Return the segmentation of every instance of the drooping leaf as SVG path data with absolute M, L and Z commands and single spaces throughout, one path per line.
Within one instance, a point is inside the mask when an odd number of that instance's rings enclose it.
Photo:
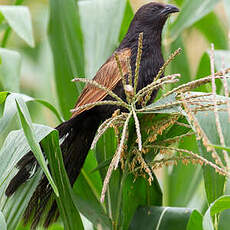
M 31 119 L 27 108 L 25 103 L 21 98 L 21 101 L 19 97 L 19 99 L 16 99 L 16 102 L 19 116 L 21 125 L 23 129 L 25 135 L 31 149 L 39 164 L 46 176 L 56 195 L 57 196 L 59 196 L 59 193 L 57 188 L 51 176 L 44 157 L 40 146 L 38 142 L 36 141 L 33 128 Z
M 16 114 L 17 110 L 15 99 L 21 99 L 25 102 L 34 101 L 39 103 L 45 106 L 53 112 L 61 123 L 63 120 L 63 119 L 55 107 L 48 102 L 44 100 L 39 99 L 35 99 L 24 94 L 20 94 L 16 93 L 2 92 L 2 103 L 5 102 L 3 113 L 3 115 L 0 119 L 0 132 L 4 132 L 8 126 L 11 122 L 14 115 Z M 7 93 L 7 98 L 6 96 L 5 98 L 6 94 Z
M 0 6 L 0 12 L 4 17 L 7 22 L 10 26 L 17 34 L 20 37 L 29 45 L 32 47 L 34 46 L 34 41 L 32 27 L 32 22 L 30 14 L 28 7 L 24 6 L 2 6 L 4 5 Z
M 38 184 L 42 174 L 41 170 L 34 175 L 28 182 L 23 185 L 8 199 L 5 195 L 5 190 L 13 176 L 16 174 L 17 170 L 14 168 L 16 164 L 30 149 L 27 141 L 24 135 L 23 130 L 19 130 L 15 131 L 12 131 L 7 137 L 0 151 L 0 209 L 5 214 L 8 230 L 15 230 L 18 223 L 21 218 L 32 195 L 35 189 Z M 37 142 L 39 142 L 53 130 L 49 127 L 40 125 L 34 125 L 34 134 Z
M 21 57 L 19 53 L 18 52 L 6 49 L 0 48 L 1 63 L 0 66 L 0 80 L 5 91 L 6 90 L 12 91 L 14 92 L 18 92 L 19 90 L 19 84 L 21 64 Z

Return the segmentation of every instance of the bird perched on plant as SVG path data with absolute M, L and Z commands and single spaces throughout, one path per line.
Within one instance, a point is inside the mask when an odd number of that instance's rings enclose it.
M 141 89 L 152 82 L 162 66 L 164 62 L 161 49 L 161 40 L 163 27 L 169 15 L 179 11 L 175 6 L 151 2 L 141 7 L 136 13 L 130 25 L 127 33 L 119 46 L 115 51 L 118 57 L 124 76 L 127 77 L 128 73 L 127 59 L 130 59 L 130 63 L 133 77 L 134 79 L 135 66 L 138 44 L 139 33 L 143 33 L 143 44 L 142 53 L 139 71 L 139 77 L 137 87 L 137 91 Z M 61 147 L 65 166 L 71 185 L 75 182 L 80 172 L 91 145 L 93 139 L 99 126 L 104 120 L 109 118 L 118 107 L 114 105 L 99 105 L 80 109 L 74 112 L 69 120 L 62 123 L 56 128 L 59 132 L 59 135 L 63 140 Z M 39 222 L 53 191 L 45 175 L 43 175 L 29 203 L 24 216 L 26 222 L 32 216 L 32 224 L 31 228 L 35 228 Z M 94 80 L 105 87 L 111 90 L 125 101 L 125 94 L 119 69 L 115 57 L 115 52 L 111 57 L 104 63 L 95 75 Z M 25 183 L 32 175 L 34 165 L 38 164 L 32 152 L 28 152 L 17 164 L 19 171 L 11 181 L 6 191 L 6 196 L 11 196 L 21 184 Z M 77 101 L 75 108 L 78 108 L 83 105 L 100 101 L 113 99 L 103 90 L 91 84 L 87 84 Z M 58 211 L 56 201 L 53 202 L 45 218 L 44 225 L 46 227 L 58 218 Z M 153 91 L 150 101 L 155 98 L 157 92 Z

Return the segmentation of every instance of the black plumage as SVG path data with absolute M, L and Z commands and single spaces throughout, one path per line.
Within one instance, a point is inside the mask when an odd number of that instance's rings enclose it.
M 167 19 L 170 14 L 179 11 L 176 7 L 153 2 L 143 6 L 138 10 L 133 19 L 126 35 L 119 46 L 115 51 L 118 55 L 124 75 L 128 75 L 128 70 L 126 61 L 129 57 L 133 75 L 135 71 L 135 64 L 136 60 L 139 34 L 143 31 L 143 45 L 137 90 L 139 90 L 152 82 L 164 62 L 161 49 L 161 39 L 163 27 Z M 71 119 L 61 124 L 56 128 L 59 132 L 60 138 L 65 138 L 61 146 L 65 167 L 72 186 L 77 178 L 83 165 L 96 132 L 101 122 L 110 117 L 117 108 L 117 106 L 107 105 L 103 105 L 77 111 L 73 113 Z M 29 203 L 24 216 L 27 222 L 32 215 L 32 228 L 36 228 L 46 207 L 47 203 L 51 197 L 52 193 L 52 189 L 44 175 L 41 180 Z M 123 99 L 125 99 L 125 95 L 119 70 L 113 54 L 98 71 L 94 80 L 110 89 Z M 31 151 L 18 162 L 17 166 L 19 170 L 15 177 L 11 181 L 6 191 L 7 196 L 12 195 L 20 185 L 27 181 L 31 176 L 32 169 L 37 162 Z M 93 86 L 88 84 L 84 89 L 77 102 L 75 108 L 86 104 L 103 100 L 111 100 L 112 98 L 106 94 L 106 92 Z M 46 227 L 58 217 L 58 212 L 56 203 L 54 200 L 51 207 L 45 218 L 44 226 Z M 156 92 L 153 92 L 150 102 L 154 99 Z

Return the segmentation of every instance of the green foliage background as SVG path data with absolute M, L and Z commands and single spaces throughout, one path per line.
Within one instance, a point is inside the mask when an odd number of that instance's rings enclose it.
M 70 80 L 77 76 L 82 77 L 92 78 L 100 66 L 109 57 L 124 35 L 133 16 L 133 10 L 130 3 L 124 0 L 83 0 L 79 1 L 73 0 L 26 1 L 16 0 L 3 3 L 12 6 L 7 8 L 0 6 L 0 22 L 1 42 L 0 55 L 1 59 L 0 70 L 0 110 L 1 114 L 0 123 L 0 141 L 2 146 L 0 158 L 0 176 L 11 174 L 4 181 L 0 181 L 0 206 L 4 203 L 4 209 L 0 214 L 0 229 L 15 229 L 32 192 L 38 182 L 40 170 L 33 179 L 14 195 L 13 200 L 5 202 L 5 197 L 2 196 L 4 187 L 15 172 L 14 165 L 17 159 L 28 151 L 29 147 L 38 146 L 39 141 L 43 139 L 47 149 L 49 162 L 54 162 L 51 166 L 52 179 L 58 187 L 59 193 L 58 204 L 63 207 L 60 211 L 64 220 L 50 227 L 50 229 L 66 229 L 96 229 L 110 229 L 112 220 L 121 224 L 123 229 L 140 229 L 147 220 L 150 227 L 157 226 L 161 229 L 179 229 L 176 225 L 170 224 L 170 218 L 176 220 L 179 216 L 184 224 L 182 229 L 218 229 L 223 230 L 228 229 L 229 210 L 223 211 L 218 220 L 212 224 L 212 215 L 229 207 L 229 196 L 218 198 L 229 193 L 228 183 L 224 191 L 224 178 L 210 171 L 206 171 L 205 184 L 201 167 L 192 164 L 186 165 L 180 163 L 176 166 L 167 167 L 156 173 L 157 177 L 152 187 L 142 178 L 138 178 L 134 184 L 131 174 L 126 180 L 122 191 L 119 191 L 123 176 L 120 170 L 114 171 L 109 187 L 105 203 L 100 203 L 100 195 L 103 181 L 107 168 L 103 168 L 92 173 L 99 163 L 111 158 L 116 148 L 116 141 L 113 133 L 110 129 L 100 140 L 95 150 L 90 152 L 80 175 L 72 190 L 69 185 L 64 169 L 56 166 L 51 152 L 55 151 L 61 166 L 62 162 L 60 151 L 57 145 L 57 132 L 46 126 L 32 125 L 31 116 L 33 123 L 46 125 L 53 127 L 71 116 L 69 110 L 73 108 L 77 98 L 83 88 L 81 84 L 74 85 Z M 210 63 L 208 53 L 211 42 L 215 44 L 215 70 L 221 70 L 224 62 L 226 67 L 230 67 L 230 57 L 228 31 L 230 30 L 230 4 L 228 0 L 176 0 L 167 2 L 179 6 L 181 10 L 180 14 L 169 19 L 164 31 L 163 40 L 164 56 L 168 57 L 170 53 L 179 47 L 183 49 L 182 54 L 176 58 L 167 70 L 167 73 L 179 73 L 183 76 L 179 84 L 210 75 Z M 185 137 L 178 147 L 199 152 L 195 137 Z M 21 127 L 20 121 L 30 145 L 28 145 L 22 130 L 10 132 Z M 211 89 L 210 85 L 200 87 L 200 91 L 207 92 Z M 218 94 L 224 94 L 222 84 L 218 83 Z M 122 208 L 120 208 L 117 196 L 122 192 Z M 153 210 L 150 206 L 154 205 L 161 206 L 163 201 L 163 206 Z M 17 229 L 29 229 L 20 223 Z M 65 181 L 65 187 L 61 188 L 60 180 Z M 166 212 L 162 223 L 158 220 Z M 146 218 L 145 212 L 151 213 L 150 218 Z M 85 216 L 82 223 L 79 212 Z M 9 157 L 8 166 L 3 164 Z M 130 223 L 135 212 L 134 222 Z M 137 209 L 140 204 L 146 206 Z M 16 115 L 18 110 L 20 120 Z M 218 204 L 223 204 L 218 210 Z M 216 190 L 211 186 L 216 185 Z M 16 107 L 15 97 L 18 103 Z

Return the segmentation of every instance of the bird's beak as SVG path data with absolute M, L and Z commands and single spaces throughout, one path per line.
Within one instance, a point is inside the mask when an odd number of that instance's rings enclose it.
M 161 12 L 161 14 L 165 15 L 165 16 L 170 14 L 173 13 L 179 12 L 179 9 L 176 7 L 172 5 L 168 4 L 167 5 L 166 4 L 164 8 Z

